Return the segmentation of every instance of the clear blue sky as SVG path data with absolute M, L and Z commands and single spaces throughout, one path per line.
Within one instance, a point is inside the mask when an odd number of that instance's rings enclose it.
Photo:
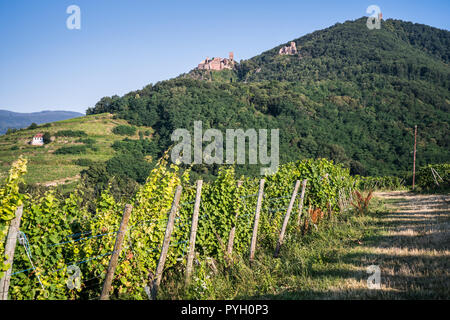
M 0 108 L 18 112 L 31 112 L 45 110 L 69 110 L 83 112 L 104 96 L 121 95 L 149 84 L 174 77 L 193 68 L 205 57 L 227 56 L 229 51 L 234 51 L 236 60 L 247 59 L 275 46 L 319 29 L 341 22 L 367 16 L 366 8 L 374 3 L 380 7 L 384 18 L 393 18 L 425 24 L 449 30 L 450 0 L 409 1 L 330 1 L 296 1 L 232 0 L 227 1 L 113 0 L 0 0 Z M 81 8 L 81 30 L 70 30 L 66 28 L 66 8 L 73 3 Z

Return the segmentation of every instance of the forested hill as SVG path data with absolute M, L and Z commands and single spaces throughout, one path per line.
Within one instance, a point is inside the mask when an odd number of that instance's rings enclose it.
M 391 19 L 382 22 L 381 29 L 369 30 L 366 26 L 366 18 L 335 25 L 329 28 L 311 33 L 303 37 L 293 40 L 296 44 L 299 54 L 292 56 L 278 56 L 279 49 L 288 43 L 278 46 L 240 64 L 238 70 L 240 80 L 248 81 L 263 80 L 284 80 L 288 81 L 344 79 L 352 81 L 356 80 L 367 81 L 372 79 L 366 75 L 378 74 L 389 75 L 410 80 L 424 80 L 448 88 L 449 84 L 450 38 L 450 32 L 423 25 Z
M 104 97 L 88 113 L 111 112 L 138 125 L 153 126 L 156 132 L 151 150 L 162 152 L 171 144 L 170 135 L 175 128 L 192 129 L 194 120 L 203 120 L 203 128 L 280 128 L 280 162 L 308 157 L 326 157 L 349 166 L 353 173 L 376 175 L 386 174 L 403 175 L 411 171 L 412 162 L 413 126 L 419 125 L 417 164 L 450 162 L 449 123 L 450 89 L 450 32 L 426 26 L 395 20 L 383 21 L 380 30 L 368 30 L 365 17 L 312 33 L 295 40 L 299 54 L 278 56 L 279 49 L 287 43 L 269 50 L 256 57 L 240 62 L 233 71 L 214 72 L 194 70 L 177 78 L 150 85 L 121 97 Z M 241 172 L 252 173 L 260 172 L 257 168 L 241 168 Z M 212 173 L 208 168 L 201 168 L 201 172 Z M 141 148 L 143 155 L 148 152 Z

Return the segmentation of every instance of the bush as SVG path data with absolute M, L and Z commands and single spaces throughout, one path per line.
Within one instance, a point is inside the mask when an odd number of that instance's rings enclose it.
M 48 144 L 51 143 L 51 137 L 50 133 L 46 132 L 45 134 L 44 132 L 43 139 L 44 144 Z
M 26 129 L 31 130 L 39 128 L 37 127 L 39 126 L 35 123 L 33 123 Z
M 60 154 L 58 155 L 67 154 L 82 154 L 86 153 L 87 149 L 87 147 L 83 145 L 84 146 L 74 146 L 62 147 L 54 152 L 56 153 L 54 154 Z
M 14 128 L 8 128 L 6 133 L 7 135 L 10 134 L 14 133 L 18 131 L 18 129 Z
M 76 165 L 84 167 L 88 167 L 92 166 L 95 162 L 93 160 L 84 158 L 80 158 L 82 159 L 77 159 L 73 160 L 73 163 Z
M 57 137 L 86 137 L 87 135 L 84 131 L 78 130 L 61 130 L 63 131 L 59 131 L 54 135 Z
M 79 143 L 83 143 L 89 146 L 91 146 L 96 143 L 96 140 L 91 138 L 87 138 L 83 139 L 79 139 L 74 142 Z
M 112 131 L 114 134 L 121 135 L 128 135 L 130 136 L 135 134 L 137 130 L 136 127 L 132 126 L 124 125 L 118 125 L 120 126 L 116 126 Z

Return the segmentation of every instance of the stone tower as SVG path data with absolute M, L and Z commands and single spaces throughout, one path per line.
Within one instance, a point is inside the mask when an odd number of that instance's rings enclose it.
M 234 61 L 234 53 L 233 52 L 229 52 L 229 59 L 230 61 Z

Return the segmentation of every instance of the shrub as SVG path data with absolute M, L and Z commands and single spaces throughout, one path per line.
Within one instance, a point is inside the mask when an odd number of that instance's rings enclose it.
M 37 127 L 39 126 L 35 123 L 33 123 L 26 129 L 31 130 L 39 128 Z
M 10 134 L 14 133 L 18 131 L 18 129 L 14 128 L 8 128 L 6 133 L 7 135 Z
M 80 158 L 82 159 L 77 159 L 73 160 L 73 163 L 76 165 L 84 167 L 88 167 L 92 166 L 95 162 L 93 160 L 84 158 Z
M 82 154 L 86 153 L 87 149 L 87 147 L 83 145 L 84 146 L 74 146 L 62 147 L 54 152 L 56 153 L 54 154 L 61 154 L 59 155 L 66 154 Z
M 57 137 L 86 137 L 87 135 L 84 131 L 78 130 L 61 130 L 63 131 L 59 131 L 54 135 Z
M 45 134 L 44 132 L 43 139 L 44 144 L 48 144 L 51 143 L 51 137 L 50 133 L 46 132 Z
M 89 146 L 90 146 L 96 143 L 96 140 L 91 138 L 87 138 L 83 139 L 79 139 L 74 142 L 81 143 L 83 143 Z
M 369 203 L 373 196 L 373 190 L 369 191 L 369 192 L 365 198 L 363 194 L 356 190 L 354 192 L 355 197 L 355 201 L 351 202 L 351 204 L 356 210 L 359 215 L 364 215 L 368 213 Z
M 118 125 L 120 126 L 116 126 L 112 131 L 114 134 L 121 135 L 128 135 L 130 136 L 135 134 L 137 130 L 136 127 L 132 126 L 124 125 Z

